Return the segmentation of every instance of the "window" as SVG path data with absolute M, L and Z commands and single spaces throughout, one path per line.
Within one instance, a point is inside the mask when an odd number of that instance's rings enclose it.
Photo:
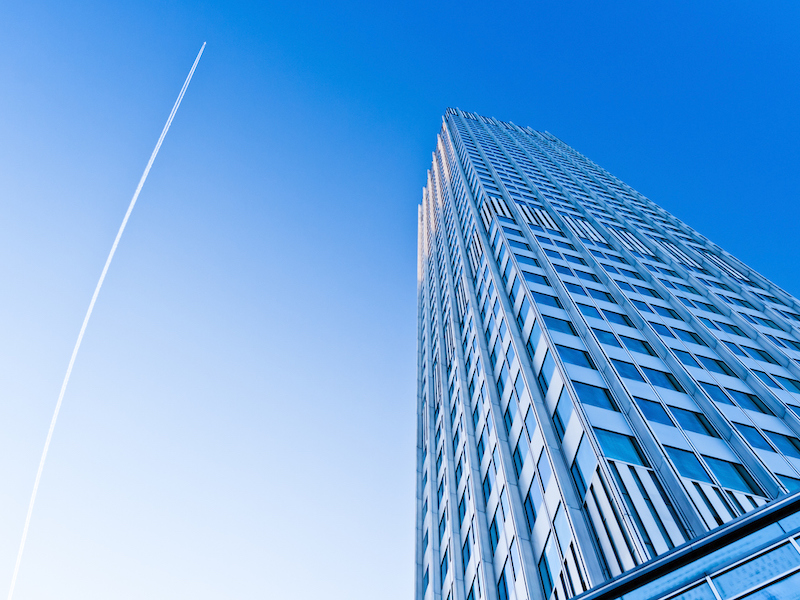
M 539 267 L 539 262 L 534 258 L 526 256 L 514 254 L 517 260 L 521 264 Z
M 496 513 L 490 525 L 489 532 L 492 551 L 493 555 L 496 550 L 499 539 L 499 534 Z
M 672 333 L 667 327 L 662 324 L 654 323 L 649 323 L 654 330 L 661 335 L 665 337 L 672 338 L 676 337 Z
M 712 372 L 729 376 L 736 377 L 732 370 L 722 361 L 709 357 L 698 355 L 697 358 L 708 370 Z
M 592 307 L 578 303 L 577 305 L 582 314 L 588 317 L 591 317 L 599 319 L 601 318 L 600 313 L 593 307 Z
M 724 404 L 733 405 L 733 402 L 725 394 L 720 388 L 714 385 L 708 383 L 700 382 L 700 384 L 710 397 L 715 401 L 720 402 Z
M 580 442 L 572 465 L 570 469 L 573 478 L 579 493 L 579 498 L 583 498 L 586 493 L 597 463 L 594 453 L 586 436 L 583 436 Z
M 440 567 L 440 572 L 441 580 L 443 583 L 448 573 L 448 568 L 449 564 L 448 557 L 448 552 L 449 548 L 445 550 L 444 555 Z
M 631 327 L 633 326 L 631 322 L 628 317 L 622 314 L 606 310 L 602 310 L 603 313 L 608 321 L 615 324 L 627 326 Z
M 800 393 L 800 383 L 796 380 L 773 374 L 773 377 L 788 391 L 796 393 Z
M 725 389 L 734 399 L 738 403 L 740 407 L 770 415 L 774 414 L 759 397 L 748 393 L 729 389 Z
M 596 299 L 611 303 L 616 304 L 616 302 L 612 296 L 608 293 L 603 291 L 588 287 L 587 288 L 589 294 Z
M 575 273 L 577 277 L 585 280 L 594 282 L 599 283 L 599 279 L 593 274 L 576 269 L 575 268 Z
M 686 342 L 695 343 L 703 346 L 707 346 L 700 336 L 693 332 L 675 328 L 674 331 L 678 338 Z
M 608 391 L 608 390 L 584 383 L 574 381 L 572 382 L 579 399 L 582 403 L 614 411 L 618 411 L 617 407 Z
M 664 446 L 669 457 L 675 465 L 680 475 L 692 479 L 708 483 L 712 483 L 711 479 L 695 455 L 691 452 L 668 446 Z
M 552 536 L 549 536 L 545 546 L 545 549 L 538 563 L 538 569 L 541 581 L 544 591 L 544 598 L 549 598 L 550 595 L 553 589 L 553 579 L 551 575 L 551 568 L 548 555 L 553 555 L 556 560 L 555 565 L 559 564 L 554 546 L 553 547 Z
M 568 267 L 557 264 L 553 265 L 554 270 L 562 275 L 569 276 L 573 276 L 572 272 Z
M 573 413 L 573 406 L 570 396 L 562 390 L 561 395 L 555 409 L 553 416 L 553 420 L 556 432 L 560 440 L 563 440 L 564 435 L 570 419 Z
M 684 351 L 673 349 L 674 353 L 677 357 L 684 365 L 689 366 L 696 368 L 701 368 L 699 364 L 690 353 Z
M 774 449 L 761 434 L 756 428 L 739 423 L 734 423 L 735 427 L 752 447 L 763 450 L 774 452 Z
M 543 498 L 537 478 L 534 479 L 523 503 L 523 506 L 529 531 L 532 532 L 535 522 L 536 516 L 543 500 Z
M 614 347 L 621 347 L 619 343 L 613 333 L 603 330 L 593 329 L 593 331 L 600 342 Z
M 464 519 L 466 512 L 467 505 L 466 504 L 466 499 L 463 494 L 458 505 L 459 524 L 463 526 Z
M 508 586 L 506 581 L 505 570 L 503 570 L 497 584 L 498 594 L 498 600 L 508 600 Z
M 523 271 L 523 275 L 525 279 L 528 283 L 537 284 L 546 286 L 550 286 L 549 281 L 544 276 Z
M 584 289 L 579 285 L 569 282 L 563 282 L 568 291 L 577 295 L 587 296 Z
M 491 495 L 492 490 L 492 486 L 493 472 L 491 466 L 490 466 L 485 477 L 484 478 L 482 484 L 482 488 L 484 496 L 484 502 L 487 503 Z
M 557 308 L 562 308 L 560 301 L 556 297 L 541 293 L 537 292 L 532 292 L 532 295 L 535 302 L 542 305 L 545 305 Z
M 570 322 L 565 320 L 559 319 L 545 314 L 543 317 L 545 323 L 550 330 L 559 332 L 574 336 L 577 335 L 574 328 Z
M 620 336 L 620 338 L 627 349 L 632 352 L 636 352 L 653 356 L 654 352 L 647 342 L 637 339 L 624 336 Z
M 707 456 L 703 457 L 723 487 L 732 489 L 747 493 L 762 495 L 763 493 L 750 475 L 742 465 L 719 459 Z
M 604 454 L 607 458 L 626 462 L 643 466 L 648 466 L 636 442 L 632 437 L 602 429 L 596 428 L 594 430 Z
M 537 464 L 537 468 L 542 486 L 546 490 L 552 474 L 552 471 L 549 460 L 544 450 L 542 450 Z
M 675 407 L 671 407 L 671 411 L 682 428 L 685 430 L 713 437 L 719 437 L 719 436 L 704 414 L 699 413 L 692 411 Z
M 560 356 L 564 362 L 591 369 L 595 369 L 595 368 L 588 354 L 584 351 L 564 346 L 556 345 L 558 351 Z
M 680 392 L 684 392 L 683 388 L 679 384 L 674 376 L 670 373 L 663 372 L 652 368 L 642 367 L 642 369 L 652 385 Z
M 468 566 L 471 556 L 471 535 L 468 531 L 465 542 L 462 548 L 462 567 L 465 572 Z
M 647 304 L 643 302 L 638 300 L 632 299 L 631 301 L 636 308 L 643 312 L 652 314 L 653 312 Z
M 670 318 L 678 320 L 683 320 L 674 310 L 654 304 L 653 307 L 656 313 L 660 314 L 661 316 Z
M 657 422 L 666 425 L 674 427 L 674 424 L 669 417 L 662 405 L 658 402 L 636 397 L 634 399 L 647 420 Z
M 529 444 L 525 432 L 521 431 L 512 456 L 516 477 L 519 477 L 523 468 L 524 462 L 529 450 Z
M 785 455 L 800 459 L 800 442 L 797 438 L 765 430 L 764 432 L 781 452 Z
M 621 377 L 637 381 L 643 382 L 645 381 L 634 365 L 627 362 L 615 359 L 611 359 L 611 362 L 618 372 Z
M 718 327 L 714 328 L 720 328 L 725 332 L 729 333 L 743 337 L 746 337 L 742 331 L 737 326 L 728 324 L 723 322 L 717 322 Z
M 777 477 L 788 491 L 790 493 L 800 490 L 800 480 L 788 476 L 777 474 Z
M 546 394 L 546 392 L 549 387 L 555 368 L 555 362 L 549 349 L 546 354 L 539 374 L 537 379 L 543 394 Z
M 423 576 L 423 590 L 427 590 L 429 579 L 429 572 L 427 568 L 426 569 Z
M 626 291 L 633 292 L 635 291 L 629 284 L 623 281 L 619 281 L 615 280 L 613 281 L 622 289 Z M 602 265 L 605 267 L 608 265 Z

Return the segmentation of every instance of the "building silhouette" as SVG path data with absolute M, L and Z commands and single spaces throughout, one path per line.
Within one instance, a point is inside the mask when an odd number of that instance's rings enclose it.
M 800 597 L 800 551 L 794 536 L 800 528 L 800 474 L 800 302 L 554 136 L 455 109 L 446 110 L 419 211 L 418 266 L 418 394 L 416 598 L 442 600 L 606 598 L 716 599 Z

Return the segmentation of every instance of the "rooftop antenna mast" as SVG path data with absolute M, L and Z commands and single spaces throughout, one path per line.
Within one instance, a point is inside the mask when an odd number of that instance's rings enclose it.
M 172 109 L 136 188 L 108 256 L 92 297 L 71 356 L 54 411 L 38 468 L 25 522 L 8 596 L 8 600 L 12 600 L 34 506 L 43 470 L 54 430 L 65 393 L 82 340 L 104 280 L 130 216 L 158 153 L 175 116 L 206 46 L 205 41 L 197 55 Z

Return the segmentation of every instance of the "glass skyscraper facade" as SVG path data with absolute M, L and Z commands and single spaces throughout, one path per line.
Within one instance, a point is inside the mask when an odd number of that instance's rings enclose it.
M 800 489 L 800 302 L 551 134 L 448 108 L 438 138 L 419 211 L 418 266 L 418 393 L 416 599 L 456 600 L 563 599 L 587 592 L 587 597 L 622 597 L 612 585 L 672 561 L 703 565 L 696 549 L 725 532 L 747 533 L 757 517 L 774 526 L 788 514 L 786 495 Z M 718 580 L 704 582 L 702 567 L 688 578 L 630 598 L 748 598 L 765 580 L 727 596 Z M 748 558 L 750 575 L 757 561 L 783 560 L 782 581 L 800 568 L 800 552 L 788 525 L 767 542 L 782 550 L 766 559 Z M 756 543 L 742 552 L 768 552 Z M 734 569 L 719 559 L 717 569 Z

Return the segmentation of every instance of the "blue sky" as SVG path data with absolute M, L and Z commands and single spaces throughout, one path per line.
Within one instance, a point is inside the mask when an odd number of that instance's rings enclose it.
M 9 580 L 38 459 L 72 345 L 119 222 L 190 64 L 203 41 L 209 45 L 127 229 L 84 341 L 46 467 L 16 594 L 16 598 L 410 598 L 413 582 L 415 392 L 416 210 L 443 111 L 449 105 L 552 132 L 793 293 L 799 294 L 798 241 L 800 9 L 793 3 L 505 3 L 500 7 L 486 3 L 48 2 L 12 0 L 0 4 L 0 400 L 0 587 Z

